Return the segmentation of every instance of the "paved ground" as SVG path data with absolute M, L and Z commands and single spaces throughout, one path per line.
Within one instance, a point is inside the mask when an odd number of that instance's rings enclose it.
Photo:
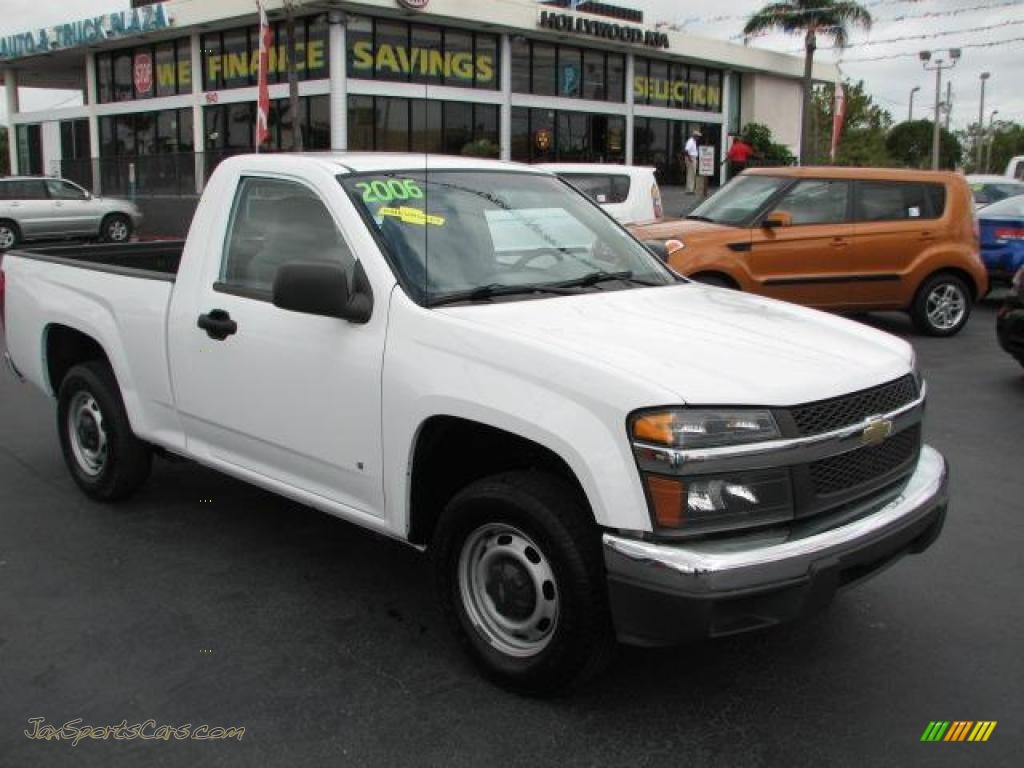
M 1024 740 L 1024 616 L 1022 604 L 1024 521 L 1020 448 L 1024 427 L 1024 370 L 998 350 L 993 336 L 994 308 L 983 307 L 962 335 L 949 341 L 914 338 L 930 383 L 928 439 L 950 457 L 954 470 L 952 510 L 944 535 L 930 552 L 904 561 L 840 598 L 827 612 L 809 622 L 751 636 L 663 651 L 625 650 L 604 681 L 570 698 L 546 703 L 512 696 L 478 679 L 450 639 L 432 601 L 419 555 L 359 529 L 190 464 L 159 465 L 143 494 L 128 504 L 108 508 L 87 501 L 75 490 L 60 460 L 50 401 L 0 376 L 0 766 L 374 765 L 379 766 L 819 766 L 1018 765 Z M 34 716 L 56 725 L 79 717 L 93 725 L 143 722 L 246 727 L 242 742 L 31 741 L 22 734 Z M 920 744 L 928 720 L 998 720 L 988 744 Z M 907 335 L 908 322 L 897 316 L 871 320 L 877 326 Z

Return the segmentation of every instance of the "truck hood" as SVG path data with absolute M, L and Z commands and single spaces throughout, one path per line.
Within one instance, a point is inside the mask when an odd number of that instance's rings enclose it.
M 561 350 L 577 359 L 589 359 L 675 394 L 679 401 L 696 404 L 786 406 L 838 396 L 898 378 L 912 370 L 912 347 L 894 336 L 839 317 L 790 304 L 718 288 L 688 283 L 675 286 L 601 292 L 580 295 L 445 308 L 438 311 L 500 336 L 512 334 L 552 355 Z

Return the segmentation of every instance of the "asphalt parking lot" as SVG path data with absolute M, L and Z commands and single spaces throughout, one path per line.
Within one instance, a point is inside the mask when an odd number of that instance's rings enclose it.
M 450 637 L 432 600 L 425 562 L 415 551 L 189 463 L 159 463 L 141 496 L 119 507 L 94 504 L 77 492 L 61 461 L 51 401 L 5 374 L 0 377 L 0 766 L 514 765 L 605 766 L 815 766 L 1018 765 L 1024 727 L 1024 614 L 1022 607 L 1024 520 L 1024 369 L 998 349 L 994 335 L 995 305 L 980 306 L 964 333 L 950 340 L 918 338 L 902 315 L 875 316 L 867 322 L 912 340 L 929 383 L 927 440 L 947 455 L 953 467 L 952 506 L 943 535 L 929 552 L 903 561 L 841 597 L 821 616 L 773 631 L 669 650 L 625 649 L 604 679 L 568 698 L 540 702 L 507 694 L 479 678 Z M 45 741 L 26 738 L 34 716 L 56 726 L 75 719 L 94 726 L 144 722 L 245 727 L 242 741 Z M 919 742 L 931 720 L 995 720 L 999 723 L 985 744 Z

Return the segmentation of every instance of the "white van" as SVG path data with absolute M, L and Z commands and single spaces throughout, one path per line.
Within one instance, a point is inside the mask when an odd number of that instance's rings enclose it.
M 566 163 L 562 164 L 539 164 L 539 166 L 551 171 L 572 184 L 599 204 L 622 225 L 650 222 L 662 218 L 663 209 L 660 191 L 653 167 L 601 164 Z

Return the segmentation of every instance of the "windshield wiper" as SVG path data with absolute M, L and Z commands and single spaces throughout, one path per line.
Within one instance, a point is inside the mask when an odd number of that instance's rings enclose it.
M 558 295 L 571 295 L 576 293 L 567 286 L 548 284 L 509 285 L 496 283 L 492 283 L 474 288 L 443 294 L 428 301 L 429 306 L 437 306 L 455 303 L 485 301 L 495 297 L 519 295 L 528 295 L 540 293 Z
M 703 221 L 712 223 L 716 222 L 711 218 L 706 216 L 689 214 L 685 218 L 690 220 Z
M 615 272 L 601 271 L 594 271 L 577 278 L 556 283 L 547 284 L 547 287 L 566 288 L 589 287 L 603 282 L 620 281 L 645 286 L 658 286 L 663 284 L 634 278 L 632 271 L 619 271 Z

